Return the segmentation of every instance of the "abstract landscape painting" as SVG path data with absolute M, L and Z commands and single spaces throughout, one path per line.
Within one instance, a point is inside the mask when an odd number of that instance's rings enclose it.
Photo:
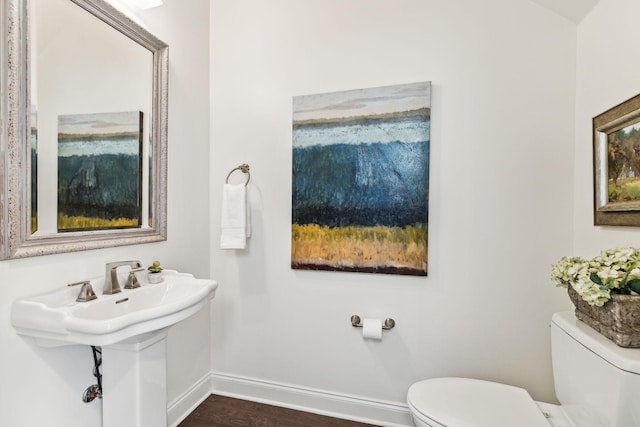
M 430 144 L 430 108 L 431 88 L 430 81 L 408 84 L 293 97 L 293 153 L 291 265 L 293 269 L 344 271 L 414 275 L 423 276 L 427 274 L 429 156 Z
M 138 111 L 126 112 L 68 115 L 58 116 L 58 231 L 71 231 L 139 227 L 141 223 L 141 175 L 142 113 Z

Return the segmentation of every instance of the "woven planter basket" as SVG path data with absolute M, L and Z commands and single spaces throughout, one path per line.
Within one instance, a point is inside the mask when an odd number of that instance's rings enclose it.
M 578 293 L 569 285 L 568 290 L 569 296 L 575 307 L 575 313 L 576 317 L 621 347 L 634 348 L 640 348 L 640 296 L 634 295 L 629 295 L 611 294 L 611 300 L 605 303 L 602 307 L 592 306 L 582 299 Z

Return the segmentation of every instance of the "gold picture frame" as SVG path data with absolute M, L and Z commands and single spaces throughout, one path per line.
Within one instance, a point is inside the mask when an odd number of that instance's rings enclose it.
M 593 118 L 594 188 L 594 225 L 611 226 L 640 226 L 640 94 L 616 106 Z

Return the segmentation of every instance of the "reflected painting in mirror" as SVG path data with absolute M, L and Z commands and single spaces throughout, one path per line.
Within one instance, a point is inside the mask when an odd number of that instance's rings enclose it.
M 99 229 L 141 227 L 141 184 L 142 112 L 127 112 L 68 115 L 58 116 L 58 201 L 57 226 L 59 232 Z

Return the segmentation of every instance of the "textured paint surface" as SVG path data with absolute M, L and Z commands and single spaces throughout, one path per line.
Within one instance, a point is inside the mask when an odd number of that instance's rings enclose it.
M 430 82 L 294 97 L 293 144 L 292 247 L 292 267 L 298 269 L 312 269 L 426 275 L 427 267 L 428 182 L 429 168 Z

